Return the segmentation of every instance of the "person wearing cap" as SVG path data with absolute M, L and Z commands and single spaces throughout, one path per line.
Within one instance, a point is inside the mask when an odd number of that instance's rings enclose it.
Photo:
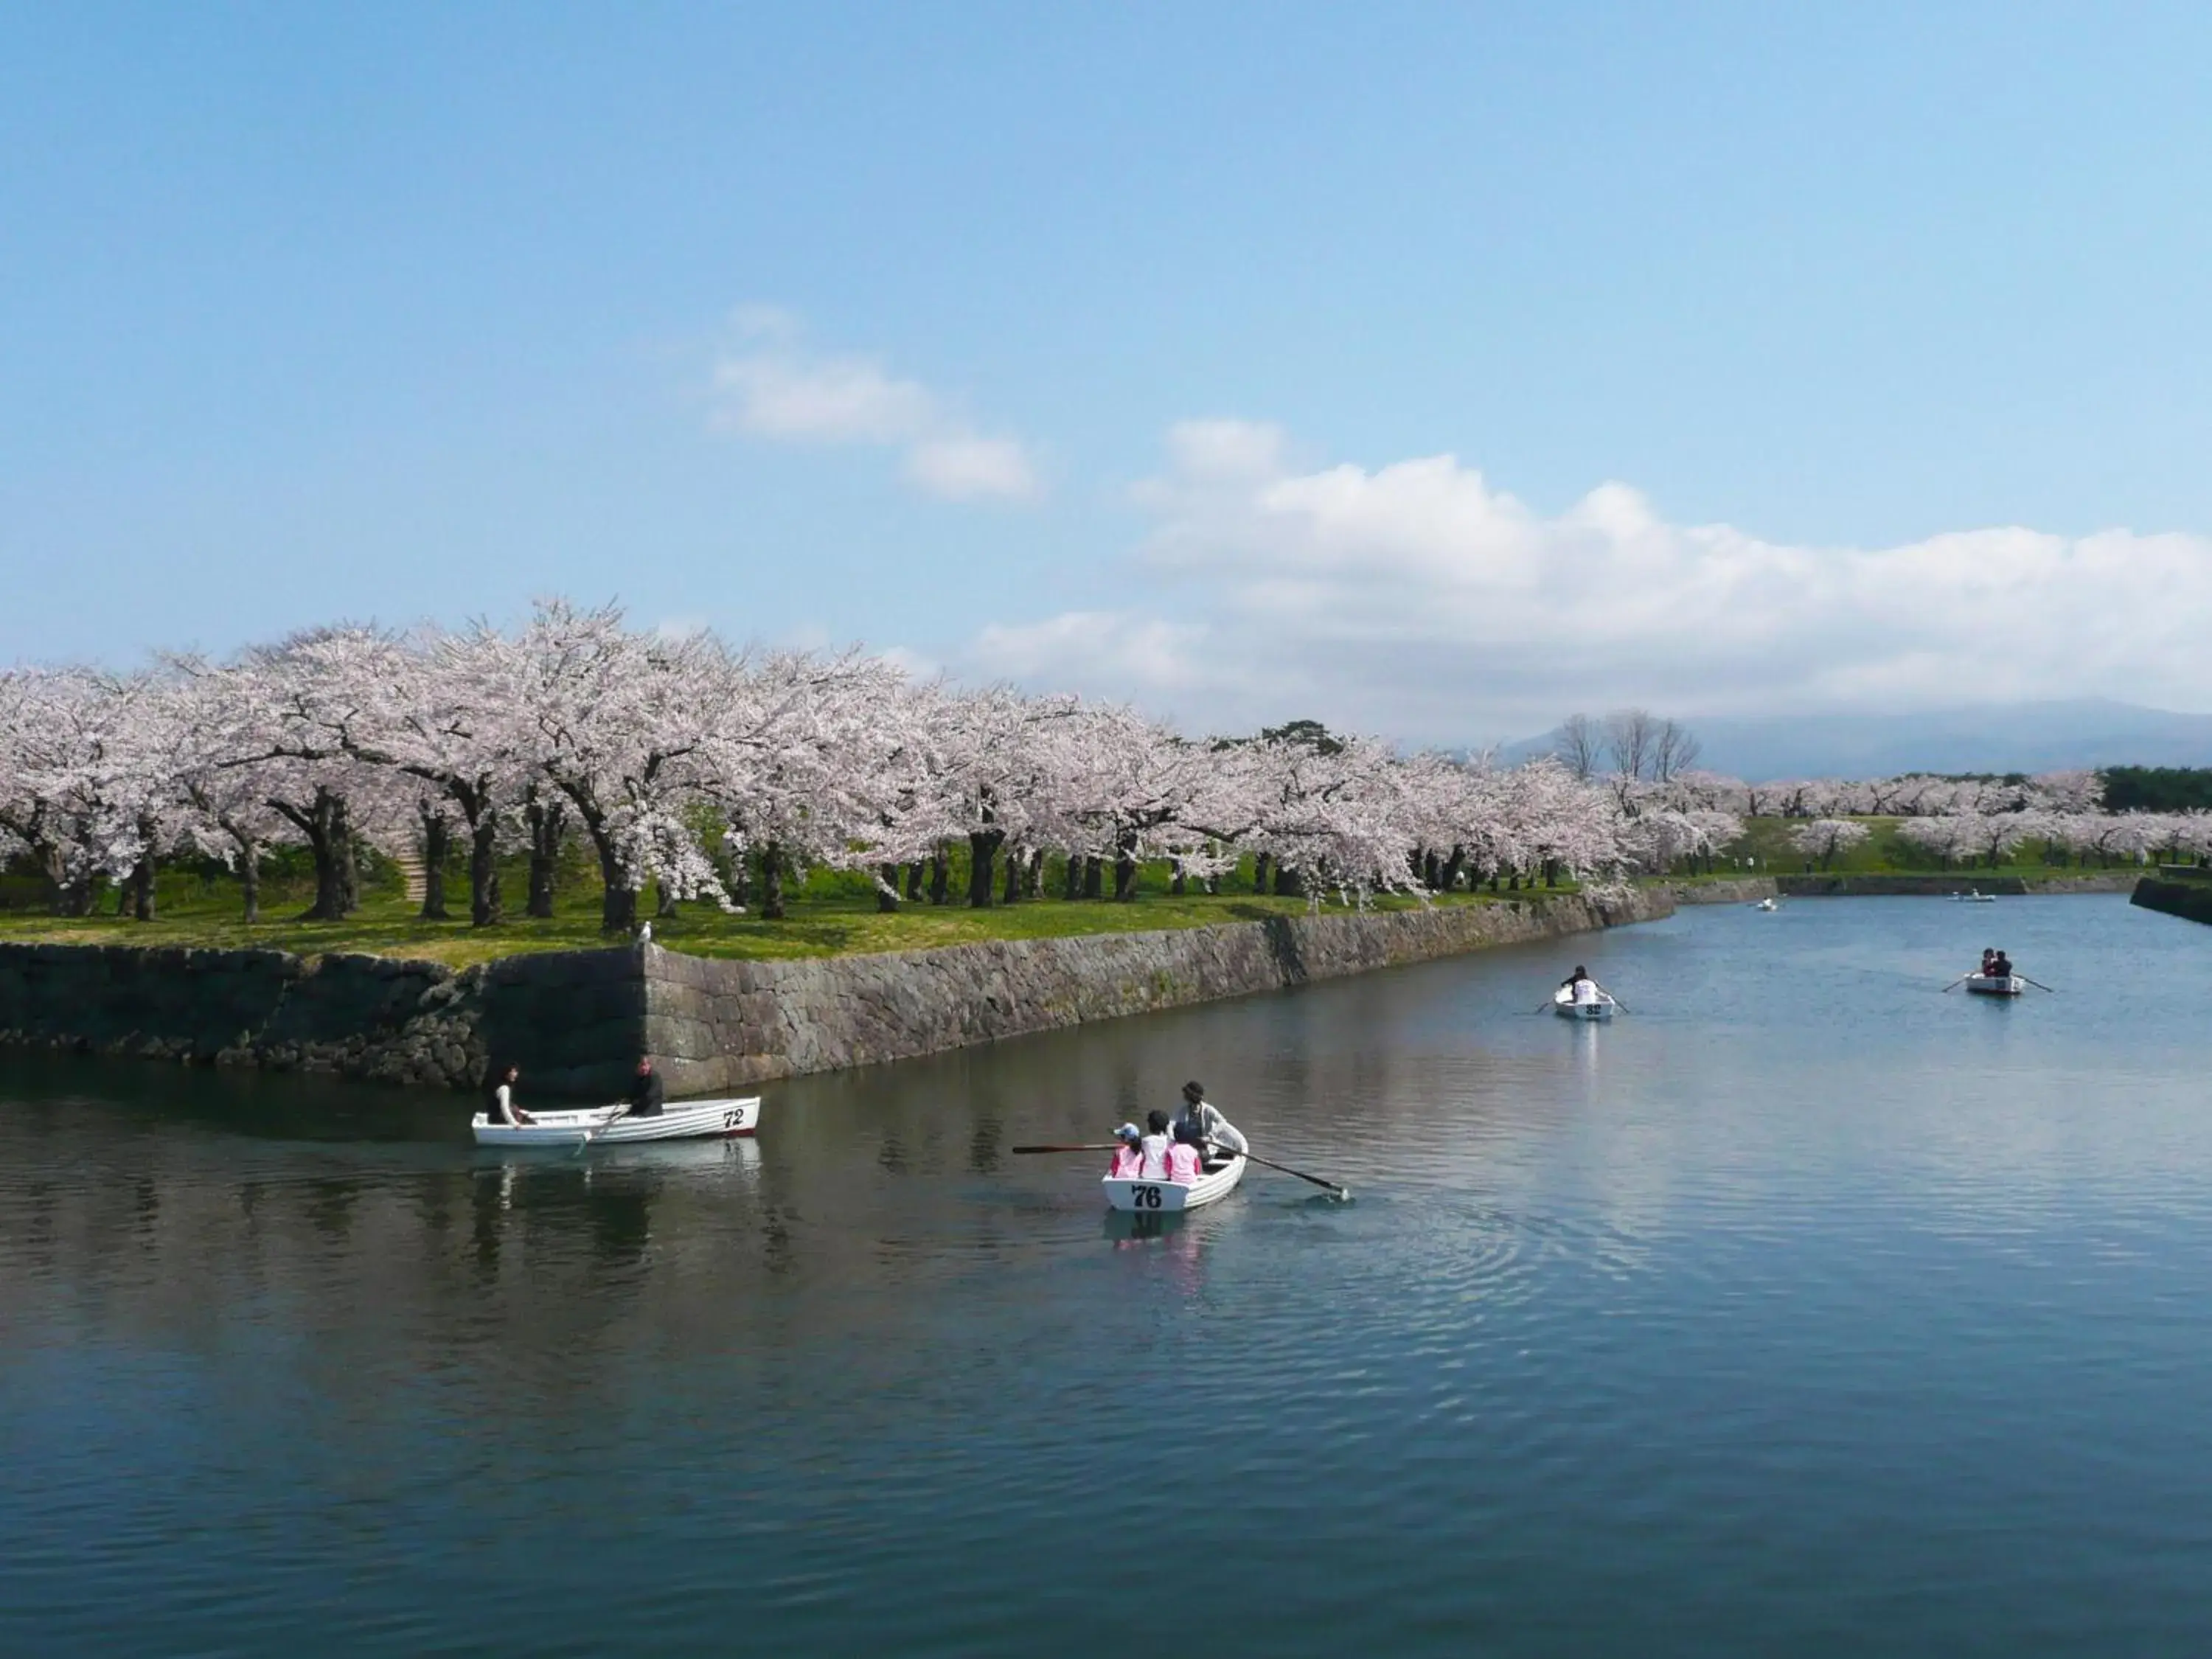
M 1116 1146 L 1109 1169 L 1109 1179 L 1136 1179 L 1141 1168 L 1140 1133 L 1133 1123 L 1125 1123 L 1115 1132 Z
M 1193 1079 L 1182 1087 L 1182 1104 L 1174 1121 L 1178 1128 L 1188 1126 L 1193 1144 L 1203 1148 L 1209 1142 L 1226 1153 L 1241 1154 L 1249 1151 L 1246 1138 L 1217 1109 L 1206 1100 L 1203 1085 Z
M 1578 964 L 1563 985 L 1569 992 L 1571 1001 L 1578 1006 L 1586 1006 L 1598 1000 L 1599 988 L 1584 967 Z

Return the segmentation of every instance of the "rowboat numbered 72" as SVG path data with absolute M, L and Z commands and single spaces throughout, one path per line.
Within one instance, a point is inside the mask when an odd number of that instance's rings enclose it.
M 587 1140 L 595 1146 L 753 1134 L 762 1109 L 760 1097 L 670 1103 L 659 1114 L 649 1116 L 623 1115 L 621 1106 L 561 1111 L 532 1111 L 532 1122 L 523 1126 L 495 1123 L 481 1112 L 471 1120 L 472 1133 L 478 1146 L 516 1147 L 574 1147 Z

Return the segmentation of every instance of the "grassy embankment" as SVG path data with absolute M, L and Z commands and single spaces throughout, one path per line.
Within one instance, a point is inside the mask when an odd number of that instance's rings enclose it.
M 61 919 L 35 908 L 35 884 L 9 879 L 0 915 L 0 942 L 280 949 L 300 954 L 360 952 L 465 965 L 515 954 L 604 947 L 612 942 L 599 930 L 601 890 L 590 868 L 580 863 L 563 873 L 551 919 L 531 919 L 520 914 L 526 873 L 520 863 L 502 874 L 508 917 L 495 927 L 470 927 L 465 872 L 457 865 L 448 874 L 447 903 L 454 921 L 420 921 L 392 870 L 365 872 L 362 908 L 342 922 L 307 922 L 295 919 L 312 899 L 312 884 L 300 872 L 264 878 L 260 924 L 245 925 L 237 882 L 224 872 L 163 872 L 158 885 L 157 921 L 142 924 L 117 916 L 114 894 L 103 894 L 90 917 Z M 924 898 L 879 914 L 873 888 L 863 877 L 817 871 L 804 882 L 787 881 L 784 920 L 724 915 L 710 903 L 684 903 L 673 915 L 653 917 L 654 941 L 696 956 L 759 958 L 820 957 L 923 948 L 992 940 L 1170 929 L 1306 913 L 1305 899 L 1254 894 L 1249 860 L 1213 894 L 1172 895 L 1165 867 L 1146 867 L 1131 902 L 1061 899 L 1062 865 L 1048 861 L 1042 898 L 974 910 L 965 903 L 965 860 L 955 863 L 952 902 L 933 907 Z M 1490 902 L 1532 894 L 1453 895 L 1445 903 Z M 1380 900 L 1379 909 L 1415 908 L 1419 901 L 1407 897 Z
M 2041 841 L 2030 842 L 1993 866 L 1983 860 L 1955 860 L 1947 868 L 1933 854 L 1898 836 L 1899 817 L 1856 817 L 1872 832 L 1866 842 L 1823 865 L 1792 847 L 1790 837 L 1805 820 L 1763 817 L 1748 820 L 1745 836 L 1720 860 L 1719 874 L 1746 873 L 1730 860 L 1757 857 L 1759 874 L 1805 874 L 1809 862 L 1815 874 L 1921 874 L 1971 878 L 1974 873 L 2018 876 L 2030 879 L 2135 871 L 2139 867 L 2130 860 L 2105 864 L 2094 858 L 2070 860 L 2063 850 L 2055 856 Z
M 159 920 L 144 925 L 118 918 L 112 892 L 103 894 L 92 917 L 60 919 L 36 908 L 37 884 L 15 876 L 0 885 L 0 941 L 280 949 L 301 954 L 355 952 L 432 959 L 459 967 L 510 954 L 604 947 L 609 941 L 599 930 L 600 892 L 592 866 L 578 857 L 564 872 L 551 920 L 528 919 L 520 913 L 526 872 L 519 861 L 502 873 L 508 919 L 488 930 L 468 927 L 465 870 L 457 859 L 447 872 L 447 903 L 455 921 L 421 921 L 388 866 L 367 872 L 362 908 L 341 923 L 296 921 L 313 893 L 304 869 L 281 868 L 264 878 L 260 924 L 244 924 L 237 882 L 222 872 L 165 871 L 159 884 Z M 904 902 L 896 913 L 878 914 L 872 886 L 860 876 L 820 872 L 787 884 L 786 919 L 724 915 L 708 903 L 686 903 L 653 922 L 657 941 L 700 956 L 763 958 L 835 956 L 1003 939 L 1178 928 L 1304 913 L 1304 899 L 1253 894 L 1249 861 L 1219 883 L 1219 894 L 1172 895 L 1165 866 L 1145 867 L 1133 902 L 1061 899 L 1063 866 L 1048 862 L 1042 898 L 977 911 L 965 905 L 965 860 L 956 849 L 950 903 Z M 1835 859 L 1827 873 L 1970 875 L 1988 865 L 1945 870 L 1896 834 L 1896 818 L 1868 818 L 1869 841 Z M 1801 820 L 1756 819 L 1706 878 L 1803 872 L 1808 860 L 1788 841 Z M 1996 866 L 1996 872 L 2033 878 L 2098 870 L 2097 863 L 2050 864 L 2040 844 L 2031 844 Z M 1486 902 L 1531 894 L 1454 895 L 1443 902 Z M 1380 900 L 1384 909 L 1414 906 L 1411 897 Z

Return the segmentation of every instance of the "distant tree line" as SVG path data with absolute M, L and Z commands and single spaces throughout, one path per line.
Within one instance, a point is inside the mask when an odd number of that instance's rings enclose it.
M 2104 804 L 2109 811 L 2136 811 L 2173 812 L 2212 809 L 2212 768 L 2178 768 L 2124 766 L 2103 769 Z

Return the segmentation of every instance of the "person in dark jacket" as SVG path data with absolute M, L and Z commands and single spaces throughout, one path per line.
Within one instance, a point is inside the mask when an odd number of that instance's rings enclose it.
M 628 1115 L 647 1117 L 661 1115 L 665 1103 L 665 1092 L 664 1081 L 655 1070 L 649 1057 L 641 1057 L 632 1087 L 626 1098 L 629 1107 Z

